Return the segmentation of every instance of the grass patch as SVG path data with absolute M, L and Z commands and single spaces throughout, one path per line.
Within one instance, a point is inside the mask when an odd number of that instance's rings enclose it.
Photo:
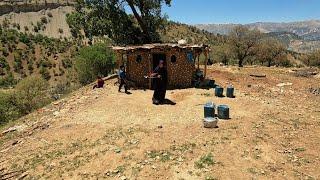
M 214 165 L 216 163 L 213 158 L 213 156 L 210 152 L 209 154 L 202 156 L 199 160 L 195 162 L 195 167 L 199 169 L 200 169 L 210 166 Z

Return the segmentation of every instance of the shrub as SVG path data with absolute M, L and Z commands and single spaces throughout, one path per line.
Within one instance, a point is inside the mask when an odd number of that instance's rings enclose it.
M 47 91 L 49 86 L 48 82 L 43 79 L 43 78 L 35 76 L 29 76 L 18 83 L 15 89 L 15 100 L 18 108 L 21 113 L 22 114 L 26 114 L 31 112 L 36 109 L 45 105 L 45 104 L 49 102 L 48 93 Z
M 76 58 L 76 62 L 75 63 L 79 78 L 80 83 L 84 85 L 90 83 L 94 81 L 98 75 L 103 76 L 107 76 L 115 66 L 115 56 L 112 50 L 108 48 L 106 44 L 95 44 L 95 45 L 87 47 L 80 49 L 79 54 Z
M 53 16 L 51 12 L 48 12 L 47 15 L 48 17 L 52 18 Z
M 2 77 L 0 77 L 0 87 L 8 87 L 12 86 L 16 84 L 16 80 L 15 80 L 13 75 L 12 72 L 8 72 L 8 74 L 6 76 Z
M 211 153 L 208 154 L 203 156 L 199 159 L 199 160 L 195 162 L 195 167 L 199 169 L 204 168 L 208 166 L 214 165 L 215 163 L 215 162 Z
M 38 32 L 39 30 L 37 26 L 34 26 L 33 28 L 34 32 Z
M 2 49 L 2 52 L 3 56 L 7 57 L 9 54 L 8 50 L 9 49 L 6 48 Z
M 47 24 L 48 22 L 47 18 L 44 16 L 42 17 L 41 18 L 41 23 L 43 24 Z
M 61 28 L 59 28 L 58 31 L 61 35 L 63 33 L 63 29 Z
M 29 30 L 28 26 L 24 26 L 24 30 L 26 31 L 30 31 Z
M 42 66 L 40 69 L 39 73 L 41 74 L 42 78 L 46 80 L 50 80 L 51 76 L 48 70 L 46 70 L 48 69 Z
M 70 68 L 74 65 L 73 64 L 72 60 L 68 59 L 63 59 L 62 62 L 63 67 L 66 69 Z
M 15 118 L 19 116 L 19 112 L 17 108 L 14 103 L 12 94 L 8 92 L 4 92 L 0 91 L 0 126 Z
M 8 63 L 4 57 L 0 57 L 0 65 L 3 69 L 7 69 L 5 70 L 10 71 L 10 67 Z

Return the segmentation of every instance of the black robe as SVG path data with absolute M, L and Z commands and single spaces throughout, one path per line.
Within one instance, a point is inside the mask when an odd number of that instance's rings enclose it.
M 161 76 L 161 78 L 155 78 L 154 81 L 154 87 L 153 102 L 158 101 L 158 103 L 163 103 L 163 102 L 165 99 L 166 92 L 167 86 L 167 70 L 165 68 L 161 68 L 157 67 L 154 72 Z

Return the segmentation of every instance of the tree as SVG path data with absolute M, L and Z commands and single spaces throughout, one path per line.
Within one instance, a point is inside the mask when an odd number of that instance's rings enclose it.
M 215 46 L 213 49 L 215 58 L 214 56 L 214 58 L 216 61 L 221 62 L 225 65 L 228 65 L 231 58 L 232 60 L 233 53 L 230 48 L 229 44 L 221 44 L 223 45 Z
M 247 58 L 253 55 L 254 55 L 255 51 L 254 51 L 261 37 L 261 33 L 257 30 L 250 30 L 246 27 L 242 26 L 236 26 L 230 33 L 228 42 L 235 54 L 236 59 L 237 57 L 239 67 L 243 67 L 243 64 L 246 59 Z
M 17 106 L 21 114 L 25 114 L 29 113 L 38 108 L 41 107 L 49 101 L 48 98 L 48 92 L 47 92 L 49 85 L 47 81 L 40 77 L 36 76 L 30 76 L 26 78 L 25 78 L 18 83 L 15 89 L 15 95 L 14 95 Z
M 317 50 L 311 53 L 307 56 L 308 66 L 316 66 L 320 67 L 320 50 Z
M 165 19 L 161 14 L 161 10 L 162 4 L 170 5 L 171 0 L 96 0 L 90 1 L 78 0 L 76 7 L 76 11 L 68 15 L 67 21 L 71 29 L 71 31 L 74 37 L 79 37 L 80 29 L 84 30 L 85 36 L 92 40 L 94 36 L 107 36 L 112 39 L 118 44 L 136 44 L 156 42 L 160 40 L 160 36 L 156 30 L 161 29 Z M 133 16 L 126 11 L 125 7 L 130 7 L 133 14 Z
M 84 85 L 93 82 L 97 77 L 98 76 L 106 76 L 114 69 L 115 65 L 115 56 L 113 52 L 109 47 L 108 49 L 106 44 L 95 44 L 95 45 L 84 47 L 80 49 L 79 54 L 76 58 L 75 66 L 77 70 L 80 83 Z
M 257 49 L 257 55 L 262 64 L 267 63 L 268 68 L 278 60 L 279 62 L 280 58 L 284 57 L 283 55 L 285 54 L 286 50 L 285 46 L 279 41 L 273 38 L 268 38 L 261 40 Z

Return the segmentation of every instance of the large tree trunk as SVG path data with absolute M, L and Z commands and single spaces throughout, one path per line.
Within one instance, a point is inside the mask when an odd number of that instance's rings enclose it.
M 243 64 L 244 58 L 239 58 L 238 66 L 241 67 L 243 67 Z
M 145 36 L 145 40 L 144 40 L 145 42 L 143 43 L 151 43 L 151 37 L 150 35 L 147 27 L 143 21 L 142 17 L 139 15 L 135 7 L 134 6 L 134 5 L 132 0 L 126 0 L 132 11 L 140 26 Z

